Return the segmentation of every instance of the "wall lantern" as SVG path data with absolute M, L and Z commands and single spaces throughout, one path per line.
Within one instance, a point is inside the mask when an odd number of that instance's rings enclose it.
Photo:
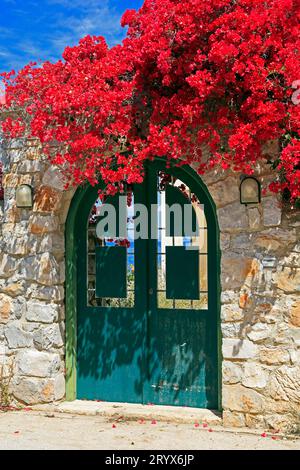
M 242 180 L 240 186 L 240 200 L 241 204 L 255 204 L 260 203 L 261 199 L 261 187 L 259 182 L 256 178 L 245 176 L 247 177 L 242 177 Z
M 16 193 L 16 206 L 19 208 L 26 208 L 28 209 L 33 207 L 33 189 L 30 185 L 26 184 L 22 184 L 17 188 Z

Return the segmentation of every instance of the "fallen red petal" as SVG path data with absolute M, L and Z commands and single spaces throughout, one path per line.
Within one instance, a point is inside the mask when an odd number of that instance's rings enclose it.
M 203 425 L 203 428 L 207 428 L 208 426 L 208 424 L 207 423 L 203 423 L 202 427 Z
M 210 428 L 209 427 L 208 432 L 212 432 L 214 431 Z
M 194 427 L 198 428 L 200 426 L 199 423 L 195 423 L 194 426 Z
M 112 428 L 116 428 L 116 425 L 114 424 L 113 423 Z
M 267 432 L 266 434 L 265 432 L 261 434 L 261 437 L 267 437 Z
M 151 423 L 152 424 L 157 424 L 157 421 L 156 420 L 152 420 Z

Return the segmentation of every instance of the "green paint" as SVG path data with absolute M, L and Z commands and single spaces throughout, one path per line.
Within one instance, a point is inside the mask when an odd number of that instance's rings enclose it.
M 127 250 L 125 246 L 103 246 L 99 247 L 96 247 L 96 297 L 99 298 L 103 297 L 116 298 L 126 298 L 127 292 Z
M 189 250 L 184 247 L 178 246 L 166 246 L 166 295 L 167 299 L 199 299 L 199 250 Z
M 192 310 L 156 309 L 156 240 L 135 240 L 136 262 L 136 305 L 133 309 L 93 307 L 86 307 L 86 264 L 85 260 L 87 221 L 88 213 L 97 197 L 97 188 L 86 187 L 78 190 L 74 196 L 67 221 L 66 240 L 66 336 L 67 400 L 82 398 L 137 402 L 220 408 L 221 399 L 220 394 L 220 269 L 219 234 L 214 204 L 207 190 L 196 173 L 186 166 L 172 168 L 171 173 L 186 183 L 204 205 L 208 224 L 209 296 L 208 310 Z M 156 203 L 156 172 L 165 168 L 163 160 L 158 159 L 147 165 L 147 174 L 144 184 L 134 187 L 135 203 Z

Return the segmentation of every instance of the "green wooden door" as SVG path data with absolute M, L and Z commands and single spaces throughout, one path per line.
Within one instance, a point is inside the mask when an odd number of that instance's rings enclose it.
M 218 345 L 219 265 L 217 224 L 211 199 L 195 174 L 189 169 L 178 168 L 166 169 L 163 161 L 157 161 L 147 164 L 145 183 L 129 188 L 127 195 L 115 195 L 104 202 L 115 208 L 117 219 L 114 234 L 104 233 L 103 212 L 99 216 L 101 203 L 97 199 L 97 188 L 90 188 L 78 207 L 75 225 L 77 260 L 77 398 L 113 401 L 218 408 Z M 139 203 L 148 209 L 147 227 L 141 227 Z M 134 238 L 134 231 L 141 233 L 143 238 Z M 106 221 L 111 220 L 106 210 Z

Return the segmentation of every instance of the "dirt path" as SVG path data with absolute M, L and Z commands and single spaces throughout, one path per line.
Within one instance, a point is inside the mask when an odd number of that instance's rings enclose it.
M 120 422 L 111 422 L 107 419 L 100 416 L 79 416 L 63 414 L 38 412 L 33 411 L 23 412 L 14 412 L 0 413 L 0 450 L 10 449 L 97 449 L 118 450 L 143 449 L 157 450 L 161 449 L 178 450 L 242 449 L 264 449 L 291 450 L 300 449 L 300 439 L 285 439 L 277 438 L 273 440 L 270 436 L 262 437 L 260 432 L 254 434 L 246 432 L 234 432 L 224 431 L 221 427 L 204 428 L 200 424 L 198 428 L 193 424 L 167 424 L 159 422 L 155 424 L 150 421 Z

